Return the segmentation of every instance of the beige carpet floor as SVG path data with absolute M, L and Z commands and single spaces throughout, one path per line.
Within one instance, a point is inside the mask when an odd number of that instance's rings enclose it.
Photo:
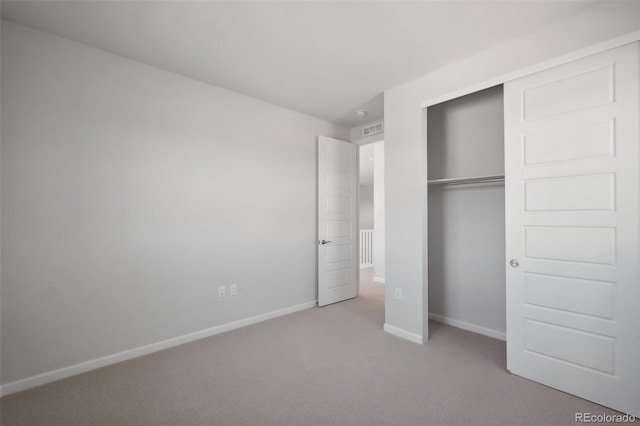
M 505 369 L 505 342 L 435 323 L 430 324 L 431 340 L 425 345 L 412 344 L 384 332 L 383 285 L 370 283 L 362 286 L 361 297 L 322 308 L 314 308 L 97 370 L 2 398 L 0 418 L 2 426 L 25 425 L 423 425 L 573 425 L 575 412 L 615 413 L 600 406 L 509 374 Z

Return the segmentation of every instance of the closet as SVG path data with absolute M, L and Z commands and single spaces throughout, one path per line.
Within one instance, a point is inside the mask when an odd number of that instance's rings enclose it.
M 640 241 L 640 41 L 617 47 L 527 73 L 498 86 L 439 103 L 426 104 L 428 189 L 428 318 L 498 338 L 507 338 L 507 368 L 509 372 L 635 416 L 640 415 Z
M 427 111 L 428 211 L 428 231 L 429 311 L 430 319 L 446 323 L 504 340 L 506 331 L 505 270 L 504 124 L 503 89 L 501 85 L 429 107 Z

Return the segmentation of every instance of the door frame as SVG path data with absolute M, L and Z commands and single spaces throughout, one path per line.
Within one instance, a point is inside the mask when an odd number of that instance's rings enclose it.
M 360 178 L 359 173 L 360 165 L 360 148 L 364 146 L 371 145 L 376 144 L 374 143 L 384 142 L 384 132 L 378 134 L 361 139 L 353 142 L 357 147 L 358 176 L 357 183 L 358 181 L 358 198 L 357 209 L 358 233 L 359 231 L 359 219 L 360 197 L 360 192 L 359 188 L 360 184 Z M 358 248 L 357 252 L 358 258 L 358 274 L 357 293 L 359 297 L 360 291 L 360 267 L 359 263 L 360 255 L 360 245 L 358 242 Z M 375 262 L 374 264 L 374 279 L 375 277 Z M 374 224 L 374 238 L 375 236 L 375 222 Z M 367 126 L 367 124 L 359 126 L 360 127 Z M 374 194 L 375 192 L 375 183 L 374 185 Z M 372 122 L 380 121 L 381 120 L 376 120 Z M 375 165 L 374 167 L 374 175 L 375 173 Z M 386 256 L 386 250 L 385 252 L 385 258 Z

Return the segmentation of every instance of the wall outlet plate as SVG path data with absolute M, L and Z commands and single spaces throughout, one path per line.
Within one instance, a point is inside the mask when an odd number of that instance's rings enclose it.
M 395 291 L 395 299 L 400 300 L 402 299 L 402 289 L 398 288 L 396 288 Z
M 233 296 L 237 295 L 237 284 L 231 284 L 229 288 L 230 295 Z
M 219 298 L 221 298 L 225 297 L 226 293 L 226 289 L 225 286 L 219 286 L 218 289 L 218 294 Z

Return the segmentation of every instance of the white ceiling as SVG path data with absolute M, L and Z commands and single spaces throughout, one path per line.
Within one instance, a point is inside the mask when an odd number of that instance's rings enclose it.
M 593 5 L 593 1 L 495 1 L 349 2 L 345 1 L 285 2 L 130 1 L 2 1 L 2 18 L 42 30 L 170 71 L 350 127 L 382 118 L 384 90 L 427 73 L 442 66 L 525 33 Z M 360 119 L 354 112 L 361 107 L 368 110 L 369 116 Z

